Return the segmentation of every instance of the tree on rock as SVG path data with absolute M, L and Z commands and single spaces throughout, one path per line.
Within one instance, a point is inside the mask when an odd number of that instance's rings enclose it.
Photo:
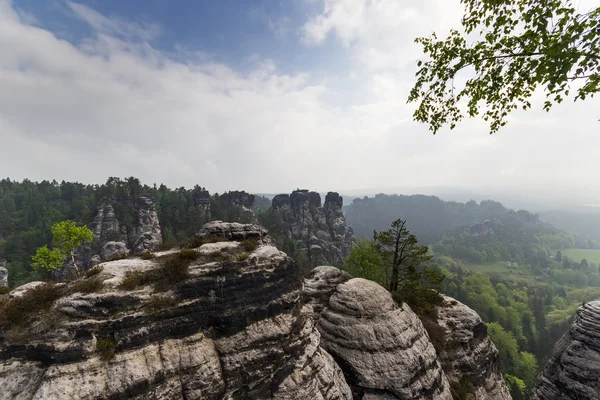
M 76 271 L 79 271 L 75 261 L 74 250 L 84 242 L 91 242 L 93 239 L 93 234 L 91 230 L 85 226 L 79 226 L 73 221 L 66 220 L 57 223 L 52 226 L 52 232 L 54 244 L 52 250 L 47 246 L 39 247 L 32 258 L 33 262 L 32 267 L 36 270 L 41 267 L 49 271 L 59 269 L 69 258 Z
M 417 81 L 410 93 L 408 101 L 420 103 L 413 116 L 416 121 L 427 123 L 434 134 L 443 126 L 449 125 L 452 130 L 466 113 L 470 118 L 482 113 L 483 120 L 490 122 L 490 133 L 494 133 L 507 123 L 506 118 L 511 111 L 520 108 L 526 110 L 531 108 L 530 100 L 536 89 L 543 89 L 547 97 L 543 107 L 548 112 L 553 104 L 562 102 L 564 98 L 574 94 L 574 100 L 583 100 L 600 91 L 600 6 L 581 14 L 572 0 L 460 0 L 467 9 L 462 19 L 463 33 L 453 29 L 445 40 L 441 40 L 434 34 L 430 37 L 416 39 L 430 59 L 426 61 L 418 61 Z M 463 70 L 466 74 L 464 86 L 456 87 L 455 80 Z M 478 33 L 479 39 L 473 41 L 466 38 Z

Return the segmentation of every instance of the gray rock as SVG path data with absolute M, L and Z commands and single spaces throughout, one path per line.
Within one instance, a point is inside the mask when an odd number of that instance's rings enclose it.
M 268 231 L 263 226 L 252 224 L 245 224 L 234 222 L 213 221 L 204 225 L 195 235 L 200 238 L 207 236 L 212 236 L 221 237 L 225 240 L 234 240 L 238 241 L 250 238 L 263 239 L 267 238 Z
M 577 309 L 575 319 L 570 329 L 555 346 L 551 357 L 545 366 L 543 374 L 538 381 L 531 395 L 531 400 L 590 400 L 600 398 L 600 301 L 593 301 L 585 304 Z
M 1 264 L 0 265 L 0 287 L 8 287 L 8 270 L 5 268 L 3 263 Z
M 445 306 L 437 308 L 437 318 L 422 317 L 425 326 L 432 323 L 438 327 L 435 331 L 437 335 L 443 335 L 432 340 L 438 353 L 438 358 L 450 383 L 459 384 L 465 377 L 475 388 L 473 400 L 510 400 L 511 396 L 502 376 L 498 351 L 487 334 L 487 327 L 478 314 L 472 309 L 450 297 L 444 296 Z
M 323 264 L 341 265 L 344 259 L 349 253 L 355 239 L 351 229 L 347 226 L 342 210 L 343 198 L 334 192 L 329 192 L 325 199 L 325 203 L 321 205 L 321 198 L 318 193 L 305 190 L 297 190 L 288 195 L 278 195 L 274 197 L 271 209 L 278 225 L 283 228 L 278 238 L 280 242 L 291 238 L 296 244 L 296 256 L 305 252 L 310 268 Z
M 125 256 L 129 254 L 129 250 L 124 242 L 108 241 L 110 242 L 105 243 L 101 249 L 100 256 L 102 260 L 107 261 L 120 257 Z
M 347 380 L 353 390 L 355 398 L 384 399 L 427 399 L 452 400 L 449 384 L 437 360 L 436 353 L 421 322 L 408 306 L 397 306 L 389 292 L 376 283 L 364 279 L 356 278 L 338 285 L 322 314 L 317 325 L 322 336 L 322 345 L 341 365 Z
M 338 285 L 351 279 L 351 276 L 346 272 L 332 266 L 318 266 L 309 272 L 304 281 L 304 287 L 303 294 L 306 303 L 311 304 L 318 317 L 321 312 L 329 303 L 329 299 L 336 289 Z

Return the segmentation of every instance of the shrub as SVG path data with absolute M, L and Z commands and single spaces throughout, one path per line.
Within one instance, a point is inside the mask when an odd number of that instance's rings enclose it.
M 260 244 L 259 240 L 256 238 L 247 238 L 241 242 L 241 245 L 245 252 L 252 252 L 257 249 Z
M 238 261 L 244 261 L 248 259 L 249 258 L 249 254 L 248 252 L 244 252 L 236 255 L 235 260 Z
M 95 266 L 84 273 L 84 275 L 86 278 L 90 278 L 95 276 L 102 272 L 103 268 L 104 267 L 99 266 Z
M 98 339 L 96 345 L 96 350 L 99 355 L 101 360 L 106 361 L 111 360 L 114 356 L 116 352 L 116 348 L 117 348 L 116 344 L 113 340 L 109 339 Z
M 174 297 L 166 295 L 165 296 L 161 295 L 154 295 L 149 299 L 147 303 L 145 303 L 144 307 L 153 312 L 156 312 L 166 308 L 172 307 L 176 305 L 178 301 Z
M 199 255 L 200 254 L 196 251 L 191 249 L 182 249 L 179 253 L 179 258 L 181 259 L 188 260 L 192 261 L 198 259 Z
M 152 282 L 149 271 L 141 271 L 138 270 L 134 271 L 127 271 L 124 277 L 119 286 L 120 287 L 127 290 L 132 290 L 140 286 L 148 285 Z
M 167 258 L 160 269 L 155 270 L 157 278 L 156 285 L 157 289 L 164 289 L 176 284 L 187 279 L 189 276 L 189 271 L 188 267 L 191 260 L 181 257 L 181 254 L 177 254 L 176 256 Z
M 0 295 L 2 295 L 10 293 L 11 289 L 8 287 L 0 287 Z
M 103 286 L 103 281 L 98 277 L 94 277 L 87 279 L 76 282 L 70 287 L 70 292 L 73 293 L 77 292 L 84 293 L 93 293 L 97 292 L 101 290 Z
M 161 243 L 161 244 L 157 246 L 156 250 L 160 251 L 164 251 L 172 249 L 172 248 L 176 246 L 172 243 Z
M 203 244 L 220 242 L 228 240 L 218 235 L 206 235 L 202 237 L 197 237 L 199 236 L 194 235 L 183 243 L 182 246 L 184 248 L 189 248 L 187 249 L 196 248 L 202 246 Z
M 32 316 L 49 310 L 55 301 L 63 295 L 63 288 L 51 283 L 45 283 L 27 291 L 23 296 L 16 298 L 3 300 L 0 310 L 0 325 L 7 327 L 12 327 L 26 323 Z
M 153 259 L 156 257 L 154 253 L 148 251 L 142 252 L 144 253 L 139 254 L 139 257 L 144 260 L 148 260 Z
M 124 254 L 118 254 L 110 258 L 108 261 L 115 261 L 129 258 L 130 254 L 126 253 Z
M 451 393 L 454 400 L 469 400 L 474 399 L 474 395 L 475 389 L 472 383 L 471 377 L 464 375 L 459 382 L 450 382 L 451 389 Z

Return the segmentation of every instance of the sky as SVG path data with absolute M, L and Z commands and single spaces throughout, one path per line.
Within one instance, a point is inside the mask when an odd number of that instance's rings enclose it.
M 531 111 L 514 113 L 501 131 L 491 136 L 485 122 L 474 118 L 435 135 L 411 118 L 416 105 L 405 102 L 415 79 L 416 61 L 424 57 L 413 39 L 436 32 L 443 37 L 452 28 L 460 28 L 461 6 L 458 0 L 223 0 L 219 1 L 115 0 L 0 0 L 0 176 L 18 179 L 72 181 L 101 184 L 110 176 L 136 176 L 146 183 L 164 183 L 171 187 L 201 185 L 213 192 L 236 190 L 264 193 L 289 192 L 296 188 L 349 193 L 394 192 L 457 192 L 579 203 L 600 203 L 600 187 L 594 174 L 600 169 L 600 101 L 596 98 L 582 102 L 566 101 L 548 113 L 542 111 L 543 94 L 536 94 Z M 580 0 L 582 7 L 599 2 Z

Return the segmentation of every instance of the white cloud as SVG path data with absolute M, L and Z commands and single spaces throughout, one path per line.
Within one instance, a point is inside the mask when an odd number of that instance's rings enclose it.
M 160 34 L 161 28 L 158 24 L 142 20 L 138 21 L 133 21 L 127 20 L 117 17 L 107 17 L 87 6 L 71 1 L 65 2 L 77 16 L 85 21 L 98 32 L 111 35 L 116 35 L 125 38 L 130 38 L 139 39 L 147 41 L 154 39 Z
M 243 189 L 258 192 L 279 192 L 304 187 L 320 190 L 337 190 L 382 187 L 446 186 L 479 188 L 517 186 L 525 191 L 569 187 L 593 195 L 600 190 L 590 185 L 600 164 L 597 154 L 598 101 L 562 105 L 548 115 L 537 111 L 517 114 L 500 134 L 490 137 L 483 121 L 466 121 L 454 132 L 430 136 L 425 127 L 412 122 L 412 106 L 405 103 L 413 78 L 412 66 L 418 54 L 412 38 L 457 23 L 457 1 L 327 0 L 324 12 L 310 19 L 303 29 L 305 39 L 318 46 L 330 34 L 347 49 L 352 65 L 318 82 L 312 70 L 289 76 L 268 59 L 255 57 L 256 68 L 244 74 L 203 54 L 183 49 L 175 56 L 157 50 L 147 43 L 159 30 L 114 17 L 109 18 L 78 4 L 73 9 L 94 28 L 95 34 L 76 46 L 22 20 L 6 0 L 0 0 L 0 111 L 1 175 L 16 178 L 71 180 L 102 182 L 109 176 L 137 176 L 145 182 L 163 182 L 172 186 L 201 184 L 212 190 Z

